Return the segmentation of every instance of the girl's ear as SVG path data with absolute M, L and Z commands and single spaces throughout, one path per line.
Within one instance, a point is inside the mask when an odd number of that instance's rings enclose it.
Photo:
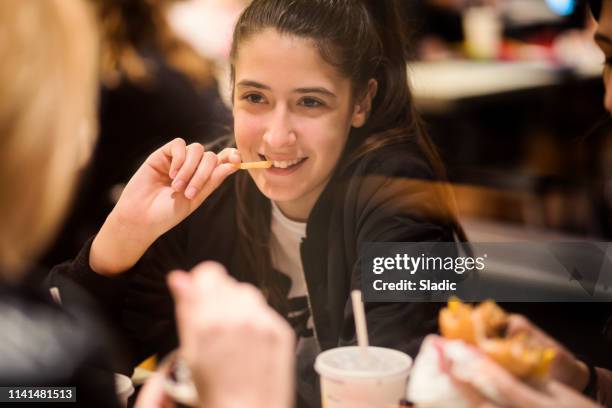
M 363 98 L 355 105 L 354 111 L 352 116 L 351 125 L 356 128 L 362 127 L 366 122 L 371 112 L 372 102 L 376 95 L 378 87 L 378 82 L 374 79 L 370 79 L 368 83 L 367 91 Z

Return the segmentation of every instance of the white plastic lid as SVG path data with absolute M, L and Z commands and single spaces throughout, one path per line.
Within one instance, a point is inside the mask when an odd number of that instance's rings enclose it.
M 412 358 L 406 354 L 400 351 L 392 349 L 379 347 L 368 347 L 366 351 L 357 346 L 351 346 L 337 348 L 325 351 L 316 358 L 315 365 L 315 369 L 321 376 L 340 379 L 349 378 L 377 378 L 403 375 L 407 375 L 412 365 Z

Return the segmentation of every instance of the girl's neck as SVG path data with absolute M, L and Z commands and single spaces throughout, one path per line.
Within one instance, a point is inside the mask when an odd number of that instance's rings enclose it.
M 311 204 L 304 201 L 298 202 L 293 201 L 287 202 L 281 202 L 275 201 L 275 203 L 280 210 L 284 216 L 293 221 L 300 222 L 307 222 L 309 216 L 311 211 L 314 206 L 314 203 Z
M 290 220 L 298 222 L 307 222 L 311 212 L 323 191 L 328 181 L 307 194 L 302 196 L 297 199 L 288 201 L 275 201 L 275 203 L 284 215 Z

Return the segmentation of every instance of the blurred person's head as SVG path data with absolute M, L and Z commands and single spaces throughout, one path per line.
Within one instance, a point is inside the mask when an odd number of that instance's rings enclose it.
M 100 27 L 101 47 L 101 73 L 103 84 L 112 87 L 117 86 L 124 79 L 140 84 L 148 84 L 154 72 L 143 53 L 148 50 L 159 52 L 170 66 L 201 85 L 210 85 L 213 81 L 213 67 L 210 61 L 197 54 L 191 46 L 177 36 L 170 27 L 167 17 L 168 7 L 180 0 L 88 0 L 94 5 Z
M 62 218 L 75 184 L 78 171 L 89 157 L 96 129 L 96 96 L 98 80 L 97 59 L 97 39 L 93 22 L 86 5 L 79 0 L 1 0 L 0 5 L 0 128 L 0 215 L 2 219 L 0 229 L 0 279 L 14 279 L 44 249 Z

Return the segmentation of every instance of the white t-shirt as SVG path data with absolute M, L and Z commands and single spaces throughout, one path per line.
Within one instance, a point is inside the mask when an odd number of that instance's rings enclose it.
M 301 296 L 307 296 L 307 289 L 301 260 L 300 247 L 302 241 L 306 235 L 306 223 L 298 222 L 291 220 L 285 216 L 274 202 L 272 202 L 271 235 L 270 247 L 273 267 L 277 270 L 289 276 L 292 282 L 291 288 L 289 294 L 289 298 L 293 298 Z
M 288 319 L 295 331 L 297 339 L 296 357 L 297 387 L 304 400 L 312 404 L 317 403 L 313 400 L 318 394 L 318 387 L 316 387 L 316 374 L 313 367 L 316 357 L 320 352 L 320 348 L 316 338 L 302 262 L 300 248 L 302 241 L 306 236 L 306 223 L 297 222 L 289 219 L 283 214 L 276 204 L 272 201 L 271 233 L 270 246 L 272 265 L 277 271 L 286 275 L 291 279 L 291 286 L 288 294 L 289 314 Z
M 307 288 L 300 253 L 300 245 L 306 234 L 306 223 L 298 222 L 291 220 L 285 216 L 274 202 L 272 202 L 271 233 L 270 249 L 271 253 L 272 265 L 276 270 L 288 276 L 291 281 L 291 287 L 288 295 L 289 307 L 289 319 L 299 338 L 313 336 L 311 313 L 309 309 Z

